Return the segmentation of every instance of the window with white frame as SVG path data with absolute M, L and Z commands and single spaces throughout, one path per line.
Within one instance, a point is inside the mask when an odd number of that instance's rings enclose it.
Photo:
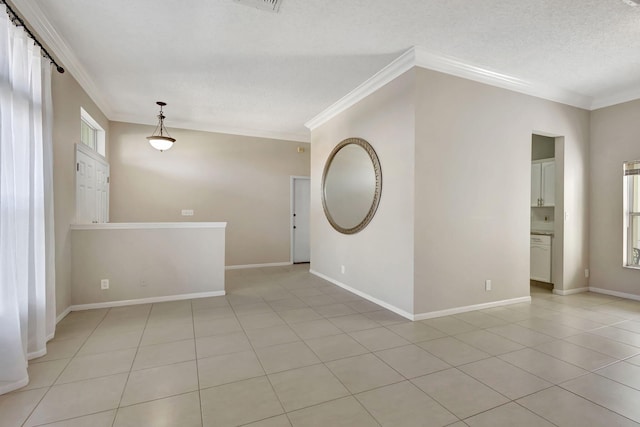
M 86 145 L 92 149 L 97 151 L 97 130 L 83 119 L 81 117 L 81 142 Z
M 624 162 L 624 238 L 625 242 L 624 265 L 628 267 L 640 268 L 640 161 Z
M 81 142 L 104 157 L 106 153 L 105 146 L 105 132 L 99 124 L 81 107 L 81 125 L 80 130 Z

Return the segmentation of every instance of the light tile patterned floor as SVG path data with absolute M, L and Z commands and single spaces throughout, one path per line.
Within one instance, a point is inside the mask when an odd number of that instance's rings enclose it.
M 227 271 L 227 296 L 211 298 L 70 313 L 59 325 L 46 356 L 30 362 L 31 382 L 27 387 L 0 397 L 0 426 L 110 427 L 115 426 L 260 426 L 264 427 L 335 426 L 640 426 L 640 303 L 592 293 L 558 296 L 540 288 L 532 288 L 533 303 L 512 305 L 412 323 L 308 273 L 308 265 Z

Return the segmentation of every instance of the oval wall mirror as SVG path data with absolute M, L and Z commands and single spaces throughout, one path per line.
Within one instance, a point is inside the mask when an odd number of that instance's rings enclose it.
M 364 229 L 374 216 L 380 200 L 382 183 L 382 177 L 380 163 L 377 155 L 372 146 L 362 138 L 350 138 L 342 141 L 333 149 L 328 158 L 324 168 L 322 180 L 322 201 L 325 214 L 330 224 L 338 231 L 344 234 L 354 234 Z

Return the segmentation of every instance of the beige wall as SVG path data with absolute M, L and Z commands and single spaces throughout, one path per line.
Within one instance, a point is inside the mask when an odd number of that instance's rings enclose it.
M 529 168 L 520 165 L 530 161 L 530 140 L 532 131 L 564 137 L 558 168 L 565 204 L 556 208 L 556 245 L 565 244 L 560 287 L 567 290 L 588 286 L 583 272 L 588 266 L 588 219 L 589 112 L 437 73 L 421 69 L 406 74 L 313 132 L 312 185 L 312 268 L 404 310 L 417 313 L 523 295 L 528 279 L 528 208 Z M 79 142 L 80 106 L 89 112 L 107 131 L 107 151 L 111 165 L 111 221 L 227 221 L 227 265 L 284 262 L 289 260 L 289 175 L 309 175 L 309 145 L 300 143 L 172 129 L 178 141 L 173 149 L 162 154 L 150 148 L 145 139 L 153 127 L 115 122 L 111 125 L 71 75 L 53 73 L 54 128 L 54 189 L 55 193 L 57 313 L 63 312 L 71 303 L 71 242 L 69 228 L 74 216 L 74 144 Z M 632 133 L 639 103 L 630 103 L 593 112 L 591 157 L 597 160 L 592 169 L 594 219 L 591 228 L 594 241 L 607 243 L 594 248 L 591 285 L 631 292 L 634 272 L 622 269 L 618 255 L 622 231 L 616 231 L 618 197 L 613 175 L 603 175 L 602 167 L 634 157 Z M 355 135 L 369 140 L 380 156 L 383 172 L 383 195 L 378 213 L 366 230 L 352 237 L 338 234 L 326 223 L 319 200 L 321 171 L 329 151 L 342 139 Z M 486 294 L 482 287 L 486 278 L 494 280 L 494 291 Z M 615 157 L 608 151 L 612 136 L 621 150 Z M 180 209 L 195 209 L 195 217 L 180 217 Z M 434 226 L 441 219 L 450 232 L 445 235 Z M 474 207 L 464 219 L 456 208 L 469 209 Z M 476 239 L 480 241 L 469 254 L 466 247 Z M 405 291 L 416 281 L 415 296 Z M 429 238 L 445 243 L 438 250 Z M 613 201 L 614 209 L 604 212 L 604 206 Z M 297 153 L 296 146 L 305 146 L 305 154 Z M 460 268 L 472 257 L 471 268 Z M 422 123 L 415 131 L 416 113 Z M 340 274 L 340 265 L 346 265 L 346 274 Z M 569 216 L 563 224 L 564 210 Z M 609 224 L 600 232 L 602 222 Z
M 591 255 L 590 259 L 591 275 L 589 285 L 593 287 L 636 295 L 640 295 L 640 271 L 623 268 L 623 188 L 622 167 L 624 161 L 636 160 L 640 159 L 640 99 L 632 102 L 625 103 L 593 111 L 591 121 L 591 201 L 590 206 L 591 214 L 590 239 Z
M 72 304 L 76 305 L 202 293 L 213 293 L 222 294 L 224 290 L 224 264 L 225 228 L 201 228 L 108 229 L 72 230 Z M 101 290 L 100 282 L 103 278 L 110 281 L 108 290 Z
M 56 311 L 58 315 L 65 311 L 71 304 L 71 237 L 69 227 L 74 220 L 75 210 L 75 144 L 80 142 L 80 107 L 84 108 L 103 128 L 106 132 L 107 145 L 109 140 L 109 123 L 104 115 L 68 71 L 63 74 L 54 71 L 52 75 L 52 94 L 54 114 L 53 129 L 54 185 L 55 233 L 56 265 Z
M 564 137 L 557 146 L 559 201 L 557 211 L 567 210 L 568 220 L 557 228 L 556 244 L 566 243 L 557 286 L 562 291 L 587 286 L 582 270 L 587 266 L 588 211 L 587 206 L 589 112 L 417 67 L 312 131 L 312 269 L 369 295 L 410 313 L 421 314 L 529 296 L 529 263 L 531 135 L 537 132 Z M 329 227 L 319 202 L 322 167 L 331 148 L 345 137 L 363 137 L 373 145 L 381 159 L 383 187 L 380 209 L 367 228 L 354 236 L 341 235 Z M 492 279 L 493 291 L 485 292 L 485 279 Z M 347 274 L 340 274 L 340 265 L 346 265 Z
M 154 127 L 112 121 L 109 149 L 111 172 L 110 201 L 110 222 L 163 222 L 182 221 L 227 222 L 226 246 L 226 265 L 236 265 L 290 262 L 290 176 L 309 176 L 310 144 L 304 143 L 169 128 L 170 134 L 178 140 L 171 149 L 165 152 L 158 152 L 149 145 L 145 137 L 153 133 Z M 181 209 L 194 209 L 194 217 L 181 216 Z M 304 153 L 297 153 L 298 146 L 304 147 Z
M 417 69 L 416 147 L 415 306 L 416 314 L 520 297 L 529 295 L 530 172 L 532 133 L 539 131 L 565 137 L 565 162 L 558 165 L 560 179 L 565 188 L 565 208 L 569 213 L 569 220 L 557 231 L 567 244 L 564 256 L 564 276 L 559 288 L 564 290 L 587 286 L 582 271 L 587 265 L 587 183 L 589 112 L 582 110 L 424 69 Z M 485 279 L 491 279 L 493 291 L 484 291 Z M 562 203 L 556 209 L 562 211 Z
M 413 311 L 413 220 L 414 192 L 413 175 L 414 131 L 415 125 L 413 100 L 414 74 L 411 70 L 338 116 L 312 131 L 311 190 L 311 266 L 312 270 L 410 313 Z M 367 227 L 359 233 L 351 235 L 340 234 L 331 227 L 324 214 L 321 202 L 321 182 L 324 165 L 332 149 L 340 142 L 349 137 L 360 137 L 368 141 L 376 151 L 381 163 L 382 175 L 382 193 L 377 213 Z M 345 275 L 340 272 L 341 265 L 345 265 Z

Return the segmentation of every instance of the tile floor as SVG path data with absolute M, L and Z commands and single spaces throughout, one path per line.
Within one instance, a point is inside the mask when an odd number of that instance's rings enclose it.
M 295 426 L 622 426 L 640 425 L 640 303 L 592 293 L 560 297 L 539 288 L 532 288 L 532 302 L 416 322 L 411 322 L 309 274 L 307 265 L 227 272 L 228 296 L 70 313 L 58 326 L 55 339 L 48 344 L 48 355 L 30 362 L 31 382 L 27 387 L 0 397 L 0 426 L 253 426 L 270 427 Z

